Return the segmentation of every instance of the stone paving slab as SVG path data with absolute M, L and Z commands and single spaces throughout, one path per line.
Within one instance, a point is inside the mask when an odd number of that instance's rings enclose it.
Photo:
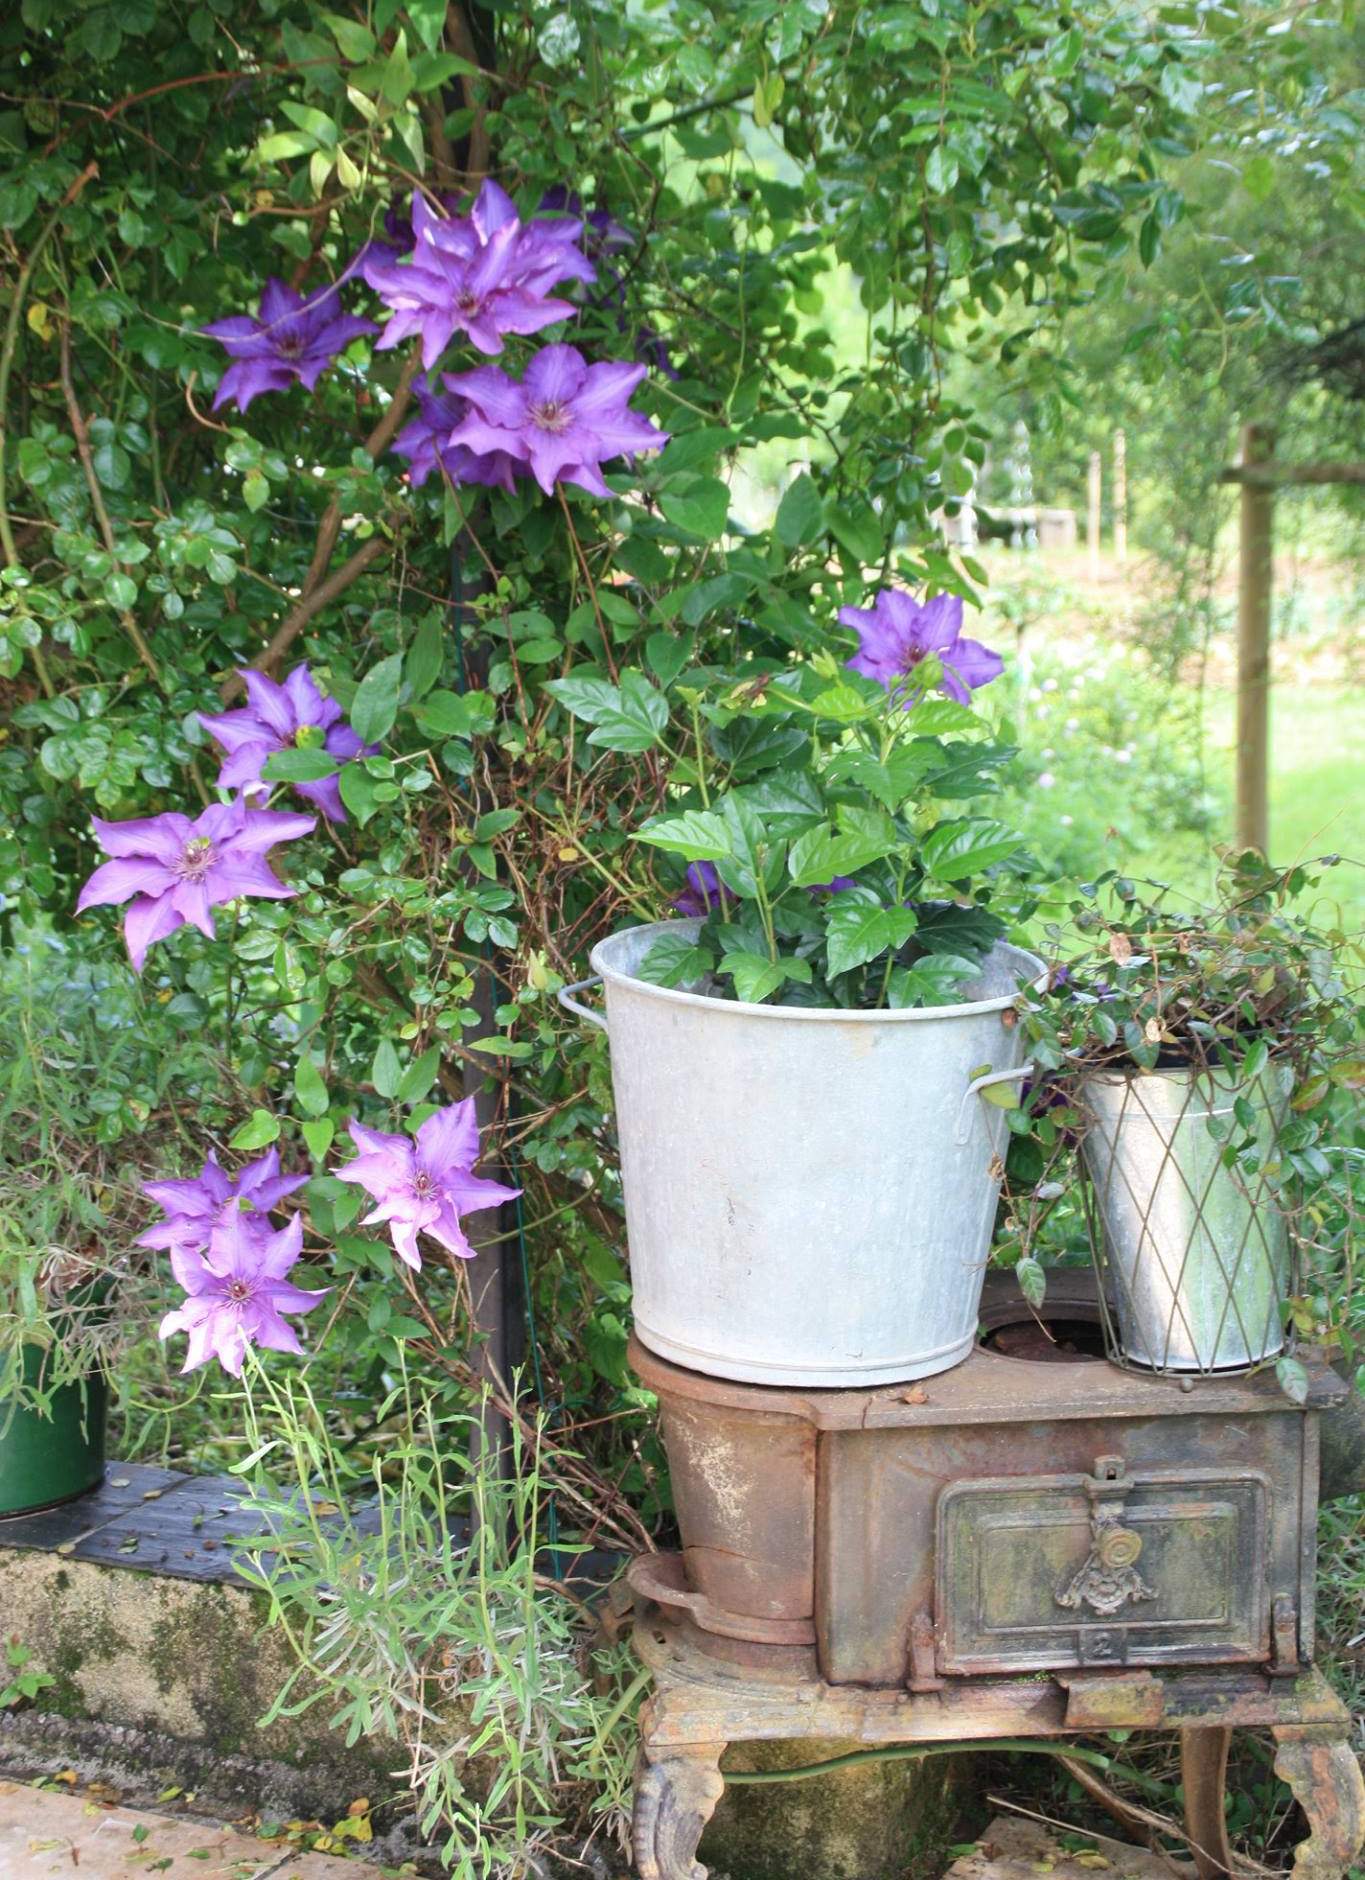
M 367 1862 L 279 1848 L 235 1829 L 210 1822 L 111 1805 L 80 1791 L 56 1791 L 0 1780 L 0 1875 L 10 1880 L 152 1880 L 274 1880 L 380 1880 L 381 1869 Z
M 943 1880 L 1174 1880 L 1185 1875 L 1194 1880 L 1194 1866 L 1100 1834 L 1088 1836 L 1095 1850 L 1070 1854 L 1061 1847 L 1057 1832 L 1037 1821 L 1004 1815 L 996 1817 L 979 1840 L 976 1850 L 954 1862 Z

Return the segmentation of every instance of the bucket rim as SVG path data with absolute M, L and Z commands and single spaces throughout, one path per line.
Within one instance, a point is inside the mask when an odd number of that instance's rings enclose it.
M 990 952 L 1012 954 L 1020 964 L 1018 987 L 1012 992 L 987 999 L 921 1008 L 853 1010 L 837 1007 L 774 1006 L 722 998 L 654 985 L 616 967 L 608 959 L 606 950 L 626 937 L 651 932 L 660 935 L 669 932 L 698 934 L 703 923 L 700 919 L 688 918 L 636 924 L 598 941 L 588 954 L 593 970 L 605 983 L 688 1007 L 724 1010 L 727 1014 L 769 1020 L 866 1024 L 909 1023 L 979 1015 L 1009 1009 L 1024 990 L 1044 990 L 1050 975 L 1040 957 L 1008 942 L 997 941 Z

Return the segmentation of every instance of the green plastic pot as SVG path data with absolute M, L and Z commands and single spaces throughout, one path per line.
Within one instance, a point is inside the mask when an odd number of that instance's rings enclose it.
M 97 1371 L 52 1391 L 48 1400 L 49 1416 L 23 1405 L 0 1407 L 0 1518 L 33 1512 L 76 1498 L 97 1486 L 104 1476 L 107 1397 L 107 1384 L 103 1372 Z M 42 1346 L 29 1345 L 22 1356 L 26 1385 L 40 1382 L 45 1351 Z
M 110 1384 L 100 1368 L 43 1393 L 44 1415 L 25 1402 L 0 1402 L 0 1522 L 10 1515 L 28 1515 L 87 1494 L 103 1482 L 103 1451 Z M 33 1342 L 22 1347 L 24 1395 L 34 1395 L 43 1382 L 43 1368 L 49 1356 L 46 1345 Z M 104 1274 L 71 1296 L 71 1304 L 102 1316 L 114 1287 Z M 58 1338 L 67 1323 L 59 1309 L 52 1323 Z

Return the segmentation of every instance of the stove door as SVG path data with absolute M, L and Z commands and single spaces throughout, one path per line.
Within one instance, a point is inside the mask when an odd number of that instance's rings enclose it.
M 1265 1660 L 1269 1653 L 1267 1535 L 1268 1480 L 1257 1472 L 1126 1472 L 1121 1458 L 1099 1457 L 1093 1474 L 966 1480 L 944 1488 L 937 1507 L 936 1606 L 939 1671 L 962 1674 L 1119 1664 L 1146 1666 Z

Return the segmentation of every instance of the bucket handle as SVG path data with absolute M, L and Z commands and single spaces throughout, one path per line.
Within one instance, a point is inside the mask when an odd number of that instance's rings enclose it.
M 557 994 L 559 1005 L 604 1032 L 608 1029 L 606 1017 L 577 1000 L 571 995 L 601 985 L 601 975 L 592 975 L 585 979 L 562 987 Z
M 1007 1082 L 1021 1082 L 1033 1075 L 1036 1067 L 1031 1060 L 1014 1068 L 1000 1071 L 983 1073 L 969 1083 L 964 1093 L 958 1114 L 955 1141 L 958 1147 L 964 1146 L 970 1141 L 971 1127 L 967 1117 L 970 1097 L 987 1087 Z

